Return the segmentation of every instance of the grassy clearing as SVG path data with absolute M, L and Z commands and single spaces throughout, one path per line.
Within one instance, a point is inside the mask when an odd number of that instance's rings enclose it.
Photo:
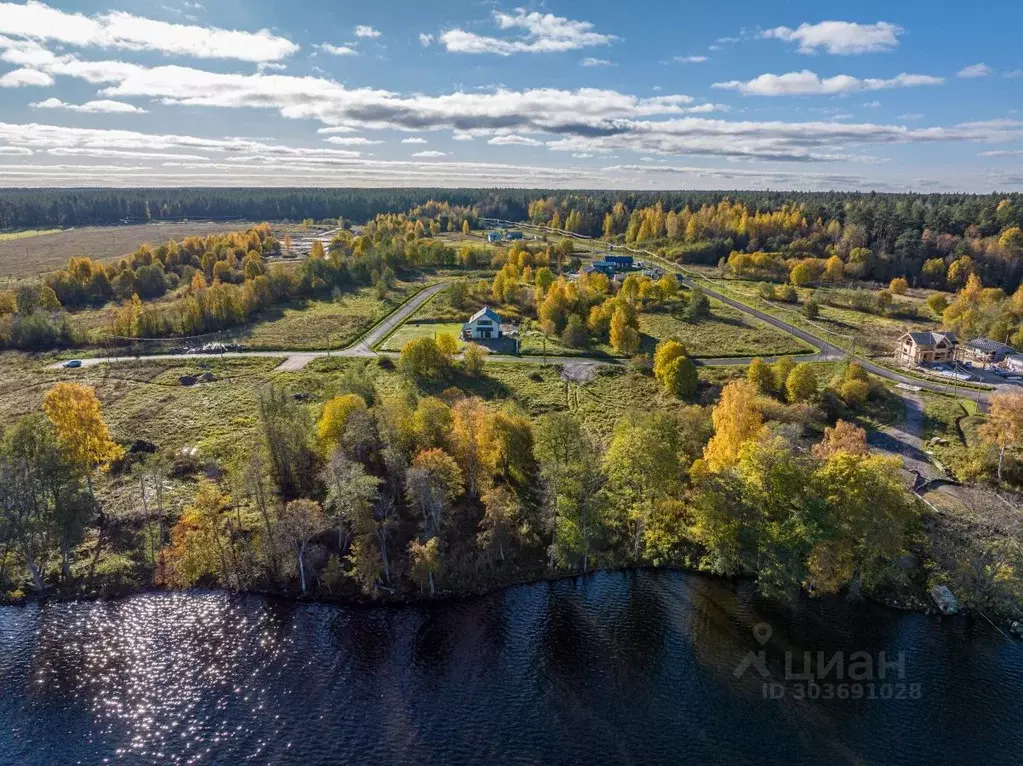
M 0 390 L 0 422 L 11 423 L 19 416 L 40 410 L 45 392 L 58 381 L 67 380 L 93 386 L 102 402 L 104 416 L 118 440 L 147 439 L 163 448 L 176 449 L 185 446 L 198 446 L 207 455 L 228 456 L 240 445 L 249 444 L 254 433 L 258 389 L 272 377 L 271 373 L 281 360 L 272 358 L 148 360 L 77 370 L 50 370 L 45 367 L 53 358 L 5 352 L 0 358 L 5 370 L 4 382 Z M 211 372 L 216 379 L 212 382 L 183 387 L 179 381 L 182 376 L 197 376 L 205 372 Z
M 159 223 L 130 226 L 99 227 L 35 232 L 30 237 L 20 236 L 26 232 L 15 232 L 12 238 L 0 234 L 0 275 L 17 277 L 36 275 L 62 268 L 70 257 L 84 255 L 100 260 L 117 258 L 132 252 L 143 243 L 162 244 L 171 239 L 180 240 L 188 236 L 245 230 L 253 224 L 244 221 Z
M 652 354 L 659 342 L 668 339 L 679 339 L 695 358 L 758 356 L 812 353 L 815 349 L 796 338 L 756 320 L 741 312 L 716 300 L 711 300 L 711 315 L 703 320 L 692 322 L 681 319 L 666 311 L 649 311 L 640 313 L 641 353 Z M 414 338 L 448 332 L 460 337 L 461 323 L 467 320 L 471 312 L 451 306 L 444 291 L 422 307 L 380 347 L 384 350 L 400 351 L 405 343 Z M 608 343 L 597 343 L 585 348 L 573 348 L 564 344 L 555 336 L 544 337 L 538 333 L 525 333 L 521 338 L 520 353 L 524 356 L 572 356 L 607 358 L 617 356 Z
M 461 338 L 461 332 L 462 324 L 458 322 L 453 323 L 410 320 L 401 326 L 380 345 L 380 350 L 391 351 L 400 351 L 409 341 L 423 337 L 435 337 L 440 334 L 447 333 L 455 336 L 461 348 L 465 345 Z
M 682 342 L 693 357 L 762 356 L 807 353 L 813 353 L 814 349 L 802 341 L 782 331 L 764 324 L 738 310 L 712 299 L 710 316 L 700 321 L 688 322 L 666 313 L 645 312 L 640 315 L 640 327 L 644 351 L 651 352 L 659 341 L 672 338 Z
M 851 309 L 821 305 L 819 316 L 812 321 L 805 318 L 799 305 L 768 303 L 761 300 L 757 293 L 759 283 L 755 281 L 710 279 L 704 278 L 707 287 L 782 319 L 796 326 L 823 337 L 835 345 L 847 349 L 853 349 L 868 356 L 891 356 L 899 337 L 908 331 L 928 330 L 936 328 L 939 323 L 937 319 L 916 318 L 897 316 L 881 316 Z M 803 288 L 797 290 L 801 302 L 805 302 L 813 291 Z M 900 296 L 899 301 L 919 303 L 916 299 Z
M 58 233 L 62 231 L 61 229 L 47 229 L 45 230 L 29 230 L 4 233 L 0 231 L 0 242 L 4 242 L 20 240 L 37 236 Z
M 345 292 L 330 300 L 310 300 L 273 308 L 257 321 L 227 334 L 227 338 L 247 348 L 267 350 L 313 350 L 346 346 L 356 341 L 375 324 L 402 304 L 412 293 L 421 288 L 421 284 L 401 282 L 396 285 L 383 300 L 379 299 L 373 287 L 363 287 L 351 292 Z

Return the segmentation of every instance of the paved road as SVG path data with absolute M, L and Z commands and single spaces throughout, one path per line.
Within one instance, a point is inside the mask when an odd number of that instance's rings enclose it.
M 352 357 L 397 356 L 395 352 L 374 351 L 373 347 L 429 300 L 450 283 L 438 283 L 419 292 L 354 344 L 339 350 L 296 352 L 240 351 L 235 352 L 149 355 L 149 359 L 260 357 L 285 358 L 275 370 L 283 372 L 303 370 L 313 359 L 330 356 Z M 681 281 L 690 289 L 699 288 L 707 295 L 746 314 L 796 337 L 818 349 L 818 353 L 795 356 L 798 361 L 835 361 L 852 357 L 866 370 L 882 378 L 936 392 L 947 393 L 953 388 L 950 384 L 929 381 L 903 374 L 850 353 L 781 319 L 753 308 L 694 281 L 683 275 Z M 492 361 L 533 364 L 538 363 L 600 365 L 622 365 L 626 360 L 585 358 L 566 356 L 515 356 L 494 354 L 489 357 Z M 724 358 L 694 358 L 695 364 L 703 366 L 740 366 L 749 364 L 754 357 L 728 357 Z M 993 392 L 959 388 L 954 393 L 985 405 Z M 84 367 L 135 360 L 137 357 L 101 357 L 81 360 Z M 673 268 L 671 263 L 648 251 L 641 251 Z M 996 387 L 996 392 L 1013 387 Z M 54 363 L 51 367 L 58 368 L 62 363 Z M 773 357 L 765 357 L 764 361 L 773 361 Z
M 357 357 L 371 357 L 377 355 L 372 347 L 383 340 L 392 330 L 403 322 L 429 300 L 446 287 L 449 283 L 439 283 L 423 290 L 412 297 L 355 343 L 343 349 L 301 352 L 273 351 L 233 351 L 218 353 L 166 354 L 146 355 L 145 359 L 236 358 L 249 358 L 253 357 L 274 358 L 284 357 L 284 361 L 274 370 L 279 371 L 300 371 L 313 359 L 330 356 Z M 82 359 L 82 368 L 114 363 L 133 361 L 140 357 L 121 356 L 119 357 L 101 357 Z M 58 369 L 63 363 L 56 363 L 50 366 Z

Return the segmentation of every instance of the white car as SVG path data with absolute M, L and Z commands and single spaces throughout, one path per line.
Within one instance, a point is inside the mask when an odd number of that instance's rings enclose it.
M 62 366 L 65 368 L 77 368 L 82 367 L 82 361 L 75 359 L 64 362 Z

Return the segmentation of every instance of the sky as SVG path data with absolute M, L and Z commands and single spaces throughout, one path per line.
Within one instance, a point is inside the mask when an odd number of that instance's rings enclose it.
M 0 2 L 0 186 L 437 186 L 644 189 L 762 189 L 992 192 L 1023 190 L 1023 4 L 1017 0 L 985 0 L 967 5 L 919 0 L 687 3 L 669 1 L 550 0 L 529 5 L 471 0 L 362 0 L 76 0 L 72 2 Z

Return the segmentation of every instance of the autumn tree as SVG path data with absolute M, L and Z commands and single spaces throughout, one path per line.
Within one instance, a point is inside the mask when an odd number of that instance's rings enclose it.
M 848 583 L 873 589 L 891 576 L 898 560 L 905 553 L 910 527 L 918 515 L 903 488 L 900 459 L 881 456 L 861 456 L 842 451 L 831 455 L 816 472 L 815 479 L 828 513 L 824 526 L 827 531 L 814 545 L 808 557 L 808 584 L 815 592 L 832 593 Z
M 504 562 L 509 544 L 515 537 L 520 524 L 520 503 L 514 492 L 506 484 L 492 486 L 482 497 L 484 516 L 480 523 L 477 544 L 484 550 L 497 553 L 498 559 Z
M 410 573 L 413 581 L 422 588 L 428 588 L 431 597 L 435 595 L 435 580 L 442 571 L 442 562 L 439 538 L 433 537 L 426 541 L 412 540 L 409 545 Z
M 434 339 L 430 337 L 421 337 L 408 341 L 402 349 L 399 361 L 399 367 L 407 376 L 418 379 L 424 379 L 438 376 L 447 369 L 449 362 L 447 356 L 443 353 Z
M 826 427 L 822 441 L 814 446 L 812 451 L 815 457 L 826 459 L 835 454 L 842 452 L 859 456 L 865 456 L 870 453 L 867 444 L 865 430 L 839 418 L 834 427 Z
M 431 396 L 421 398 L 412 416 L 411 424 L 417 448 L 423 450 L 434 448 L 444 448 L 448 446 L 453 418 L 451 408 L 442 400 Z
M 321 415 L 316 426 L 317 436 L 325 455 L 330 456 L 336 452 L 341 445 L 347 423 L 356 411 L 367 411 L 366 401 L 357 394 L 346 394 L 341 396 L 333 397 L 324 404 Z
M 439 333 L 436 338 L 436 344 L 439 351 L 449 360 L 455 356 L 459 350 L 459 344 L 457 339 L 452 333 Z
M 610 322 L 610 343 L 616 353 L 626 355 L 634 354 L 639 348 L 640 338 L 638 330 L 638 319 L 634 310 L 626 304 L 622 304 L 615 309 Z
M 909 286 L 908 281 L 903 277 L 898 277 L 891 280 L 888 290 L 895 295 L 904 295 L 908 292 Z
M 372 506 L 377 497 L 380 479 L 366 473 L 365 467 L 361 463 L 349 459 L 343 453 L 337 452 L 321 474 L 321 478 L 327 489 L 325 507 L 336 520 L 338 535 L 338 548 L 342 553 L 347 549 L 347 537 L 352 534 L 369 535 L 374 533 Z
M 679 446 L 677 425 L 671 418 L 662 414 L 646 413 L 628 413 L 619 422 L 603 459 L 603 470 L 608 479 L 608 488 L 616 504 L 621 508 L 631 525 L 632 555 L 634 561 L 640 561 L 642 554 L 645 529 L 659 509 L 659 501 L 676 494 L 681 480 L 681 468 L 678 456 Z
M 489 352 L 487 348 L 479 344 L 473 343 L 469 343 L 466 347 L 463 353 L 463 366 L 467 374 L 473 377 L 478 377 L 482 376 L 485 368 L 487 357 Z
M 756 404 L 757 390 L 746 380 L 736 380 L 729 383 L 724 387 L 719 401 L 712 411 L 712 420 L 715 432 L 704 451 L 704 459 L 711 471 L 718 471 L 735 463 L 738 458 L 740 447 L 759 432 L 763 424 L 762 415 Z
M 236 587 L 229 564 L 228 543 L 224 513 L 230 505 L 231 498 L 223 493 L 213 481 L 205 480 L 200 483 L 192 503 L 186 507 L 171 532 L 171 544 L 164 557 L 166 576 L 170 584 L 182 587 L 191 587 L 211 576 L 224 585 Z
M 101 414 L 101 407 L 94 388 L 62 381 L 50 389 L 44 397 L 43 409 L 56 430 L 57 438 L 68 460 L 90 474 L 97 467 L 106 465 L 123 455 L 123 450 L 112 439 Z
M 835 283 L 843 281 L 845 277 L 845 267 L 844 263 L 839 256 L 835 255 L 826 260 L 823 275 L 823 279 L 828 282 Z M 799 284 L 794 278 L 792 284 Z
M 493 418 L 482 401 L 474 396 L 459 400 L 453 408 L 453 418 L 450 442 L 453 456 L 458 463 L 466 482 L 466 492 L 470 498 L 478 498 L 489 486 L 495 471 L 499 454 L 499 446 L 493 426 Z
M 281 538 L 289 543 L 294 551 L 300 577 L 301 591 L 304 595 L 307 591 L 306 555 L 311 541 L 327 528 L 327 521 L 318 502 L 306 499 L 297 499 L 286 504 L 278 519 L 278 527 Z
M 406 474 L 406 497 L 411 506 L 418 509 L 422 515 L 424 536 L 428 538 L 439 534 L 445 517 L 453 502 L 463 492 L 463 474 L 455 460 L 443 450 L 435 448 L 422 451 L 417 454 Z
M 758 391 L 767 394 L 772 394 L 775 390 L 775 380 L 773 372 L 769 366 L 760 358 L 755 358 L 748 367 L 747 374 L 747 379 L 755 386 Z
M 260 426 L 270 465 L 270 473 L 283 499 L 290 499 L 314 494 L 318 459 L 311 442 L 313 430 L 308 414 L 282 387 L 270 385 L 260 393 L 258 414 Z
M 1013 391 L 1003 394 L 996 394 L 991 397 L 987 420 L 980 428 L 981 437 L 998 447 L 999 455 L 997 470 L 998 481 L 1002 480 L 1004 460 L 1007 449 L 1019 446 L 1023 440 L 1023 392 Z
M 786 379 L 785 390 L 789 402 L 804 402 L 812 399 L 818 394 L 818 384 L 815 372 L 809 364 L 800 363 L 793 368 Z

